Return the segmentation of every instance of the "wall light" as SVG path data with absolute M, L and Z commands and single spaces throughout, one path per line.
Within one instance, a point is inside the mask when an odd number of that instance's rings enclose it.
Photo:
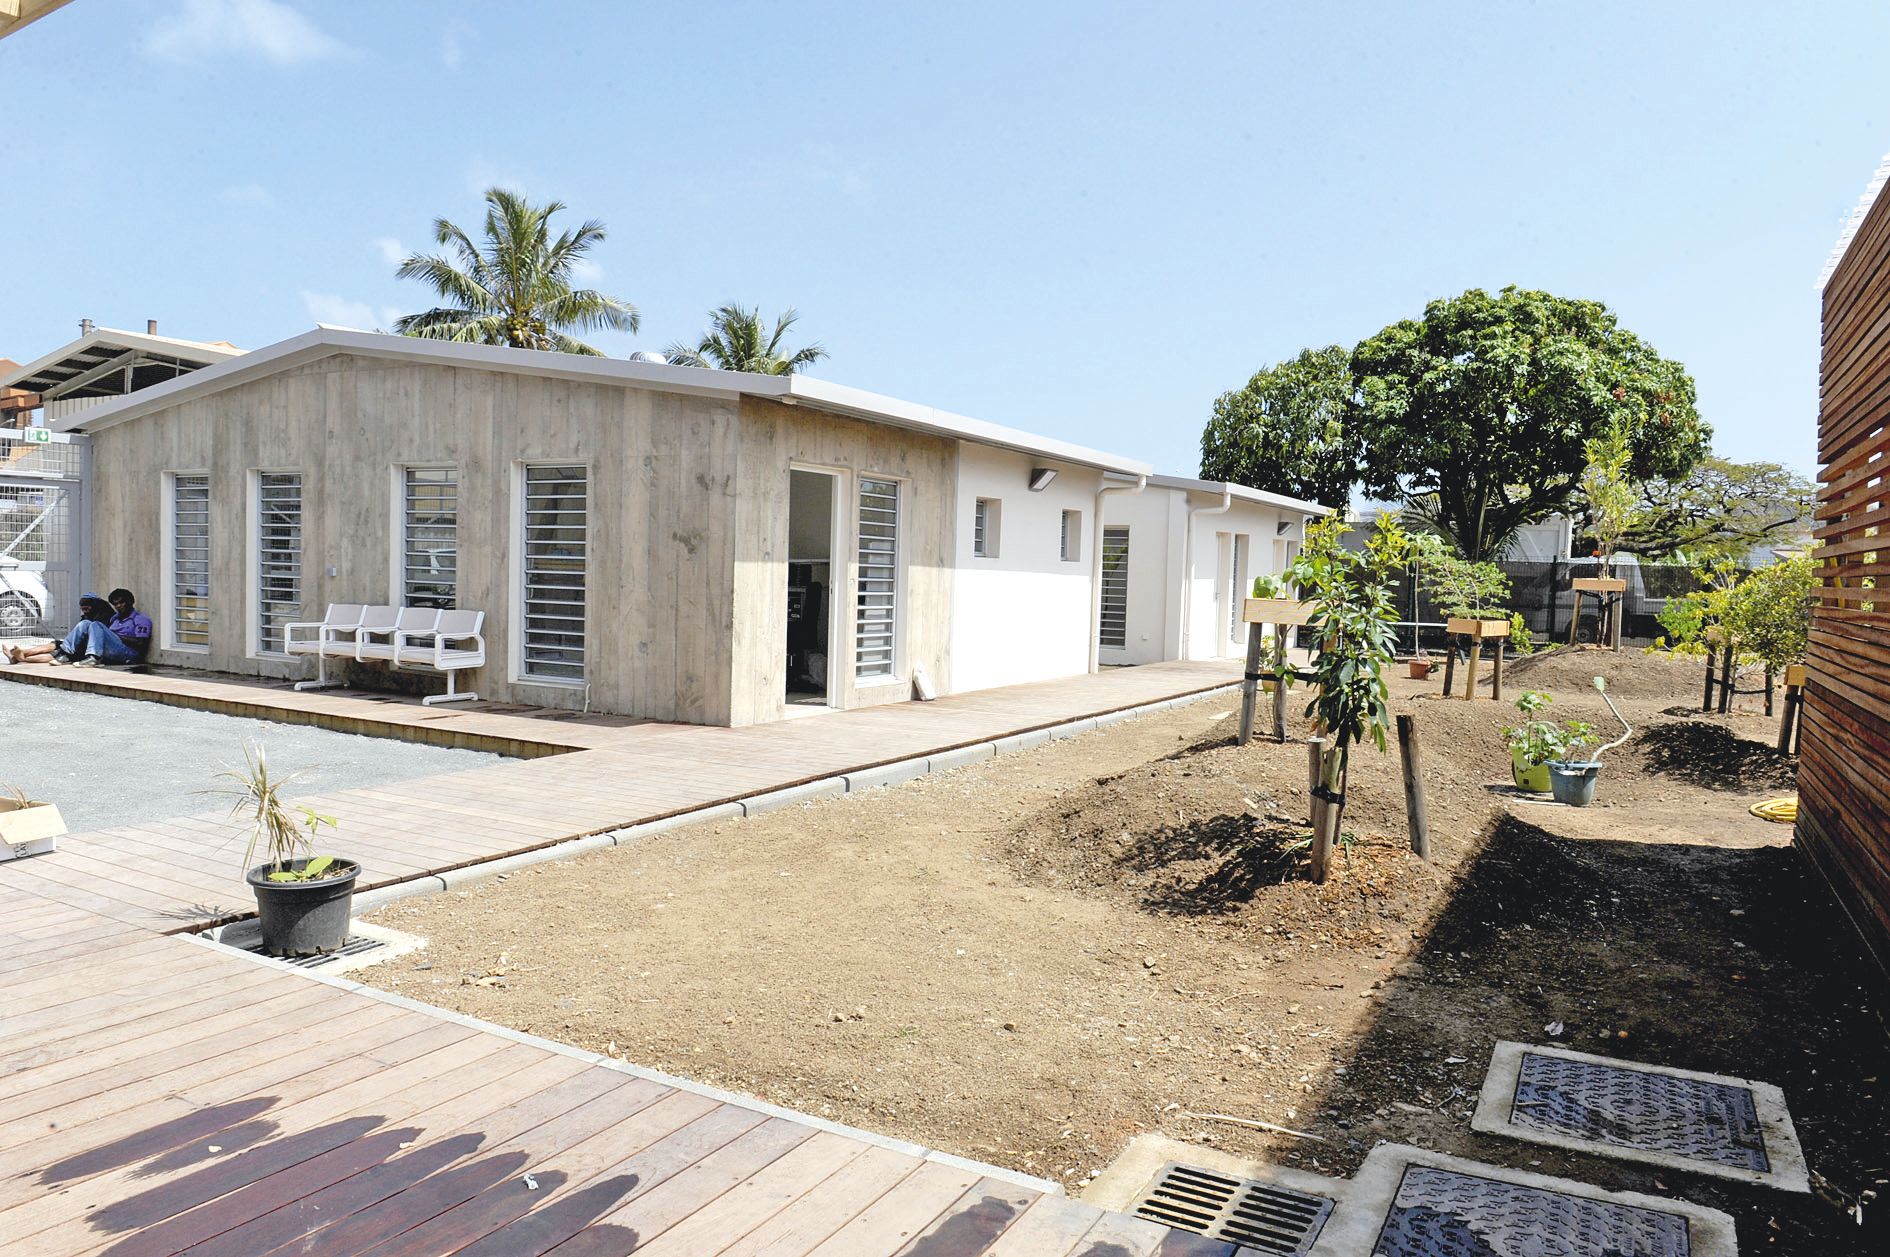
M 1029 480 L 1029 491 L 1038 492 L 1046 488 L 1058 475 L 1057 469 L 1040 467 L 1032 470 Z

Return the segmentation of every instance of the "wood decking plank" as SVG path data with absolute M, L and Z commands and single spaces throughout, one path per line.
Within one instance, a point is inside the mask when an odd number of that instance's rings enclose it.
M 815 1257 L 880 1257 L 896 1251 L 932 1223 L 979 1180 L 977 1172 L 940 1162 L 926 1162 L 890 1191 L 810 1252 Z

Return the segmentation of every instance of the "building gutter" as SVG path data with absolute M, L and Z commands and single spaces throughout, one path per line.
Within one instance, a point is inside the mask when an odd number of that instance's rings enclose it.
M 1193 572 L 1194 524 L 1196 518 L 1224 514 L 1230 510 L 1233 500 L 1232 486 L 1223 484 L 1221 502 L 1215 507 L 1189 507 L 1186 515 L 1182 572 L 1183 590 L 1180 619 L 1180 637 L 1178 658 L 1185 660 L 1191 658 L 1192 587 Z
M 1145 488 L 1149 479 L 1148 474 L 1138 474 L 1133 485 L 1102 485 L 1095 494 L 1092 549 L 1091 588 L 1091 611 L 1088 635 L 1089 642 L 1088 671 L 1093 674 L 1100 670 L 1100 641 L 1101 580 L 1103 568 L 1104 498 L 1111 493 L 1140 494 Z

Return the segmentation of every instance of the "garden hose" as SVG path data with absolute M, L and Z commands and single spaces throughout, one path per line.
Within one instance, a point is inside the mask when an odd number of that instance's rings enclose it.
M 1767 801 L 1750 807 L 1751 814 L 1772 822 L 1791 824 L 1796 822 L 1798 807 L 1798 799 L 1796 795 Z

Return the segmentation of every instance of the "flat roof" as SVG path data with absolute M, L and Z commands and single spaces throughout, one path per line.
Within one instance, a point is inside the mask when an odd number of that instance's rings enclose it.
M 641 388 L 690 395 L 732 398 L 750 396 L 823 411 L 1128 475 L 1149 474 L 1148 463 L 917 404 L 800 375 L 773 376 L 544 351 L 442 341 L 324 326 L 278 343 L 224 360 L 65 417 L 51 425 L 61 430 L 95 432 L 183 402 L 330 356 L 344 354 Z
M 25 365 L 0 374 L 0 388 L 18 388 L 48 399 L 118 396 L 146 388 L 243 353 L 228 343 L 206 343 L 95 326 L 88 334 Z
M 1333 513 L 1331 509 L 1314 502 L 1227 482 L 1216 482 L 1164 474 L 1149 476 L 1149 485 L 1163 488 L 1216 495 L 1230 493 L 1236 499 L 1307 514 L 1328 515 Z

